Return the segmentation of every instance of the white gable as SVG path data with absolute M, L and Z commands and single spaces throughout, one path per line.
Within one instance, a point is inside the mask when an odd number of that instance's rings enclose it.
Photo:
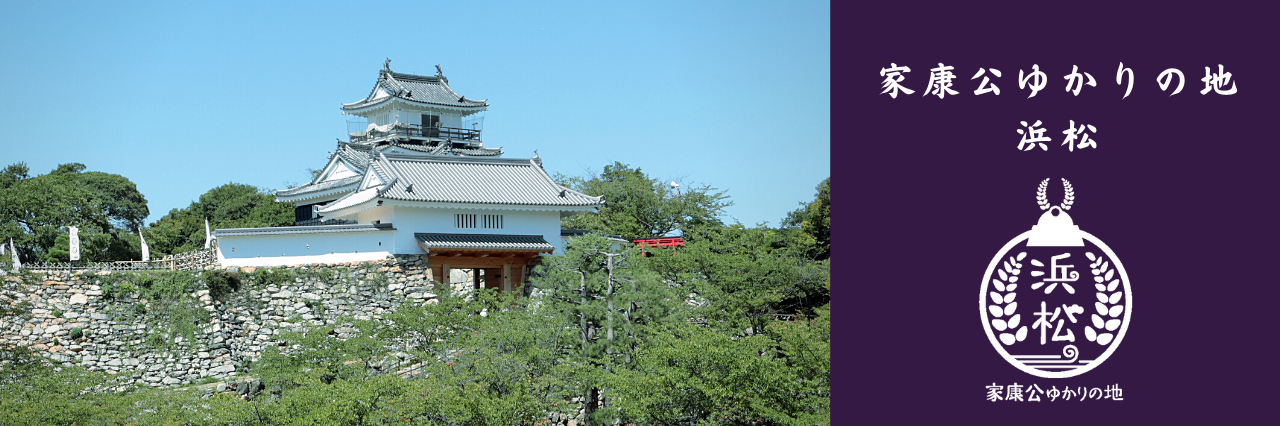
M 364 179 L 360 185 L 359 190 L 363 190 L 372 187 L 383 185 L 384 181 L 370 168 L 366 173 Z
M 331 170 L 323 181 L 328 181 L 341 179 L 357 175 L 357 173 L 355 172 L 342 161 L 338 161 Z

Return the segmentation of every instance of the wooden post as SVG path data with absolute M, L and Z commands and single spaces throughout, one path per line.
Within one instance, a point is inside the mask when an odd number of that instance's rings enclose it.
M 511 265 L 508 263 L 504 263 L 502 270 L 502 289 L 503 293 L 512 291 L 511 270 Z
M 480 282 L 480 274 L 481 268 L 472 268 L 472 275 L 473 275 L 472 279 L 473 289 L 478 289 L 482 288 Z
M 527 263 L 521 266 L 520 279 L 518 285 L 522 287 L 527 283 L 529 268 Z
M 446 263 L 447 264 L 442 264 L 442 275 L 443 291 L 448 291 L 452 292 L 453 290 L 451 279 L 451 270 L 450 265 Z

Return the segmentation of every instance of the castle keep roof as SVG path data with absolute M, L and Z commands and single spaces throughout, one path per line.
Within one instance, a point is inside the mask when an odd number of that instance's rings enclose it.
M 434 76 L 427 76 L 399 73 L 390 70 L 388 62 L 380 72 L 376 84 L 367 97 L 359 101 L 343 105 L 341 109 L 345 112 L 349 112 L 371 108 L 393 100 L 398 100 L 412 104 L 441 107 L 480 110 L 489 105 L 486 100 L 477 100 L 469 99 L 456 93 L 449 87 L 448 80 L 437 67 L 438 73 Z

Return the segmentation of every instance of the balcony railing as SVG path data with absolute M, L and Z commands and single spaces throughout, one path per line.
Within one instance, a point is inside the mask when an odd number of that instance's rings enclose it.
M 352 143 L 369 141 L 391 136 L 429 138 L 468 143 L 480 143 L 480 130 L 446 127 L 429 127 L 420 125 L 403 123 L 396 123 L 385 126 L 371 126 L 363 131 L 350 133 Z

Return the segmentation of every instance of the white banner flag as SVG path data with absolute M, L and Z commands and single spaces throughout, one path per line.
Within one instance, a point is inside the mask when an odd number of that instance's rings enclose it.
M 142 233 L 139 229 L 139 234 L 141 242 L 142 257 L 142 261 L 145 262 L 149 261 L 149 250 Z
M 80 260 L 80 252 L 78 232 L 78 228 L 73 226 L 69 228 L 70 252 L 70 261 L 76 261 Z
M 209 227 L 209 223 L 207 218 L 205 218 L 206 235 L 206 239 L 204 247 L 205 249 L 209 249 L 211 245 L 211 235 Z
M 9 245 L 10 252 L 12 256 L 13 267 L 15 272 L 18 271 L 21 266 L 17 251 L 16 252 L 16 248 L 11 237 Z

